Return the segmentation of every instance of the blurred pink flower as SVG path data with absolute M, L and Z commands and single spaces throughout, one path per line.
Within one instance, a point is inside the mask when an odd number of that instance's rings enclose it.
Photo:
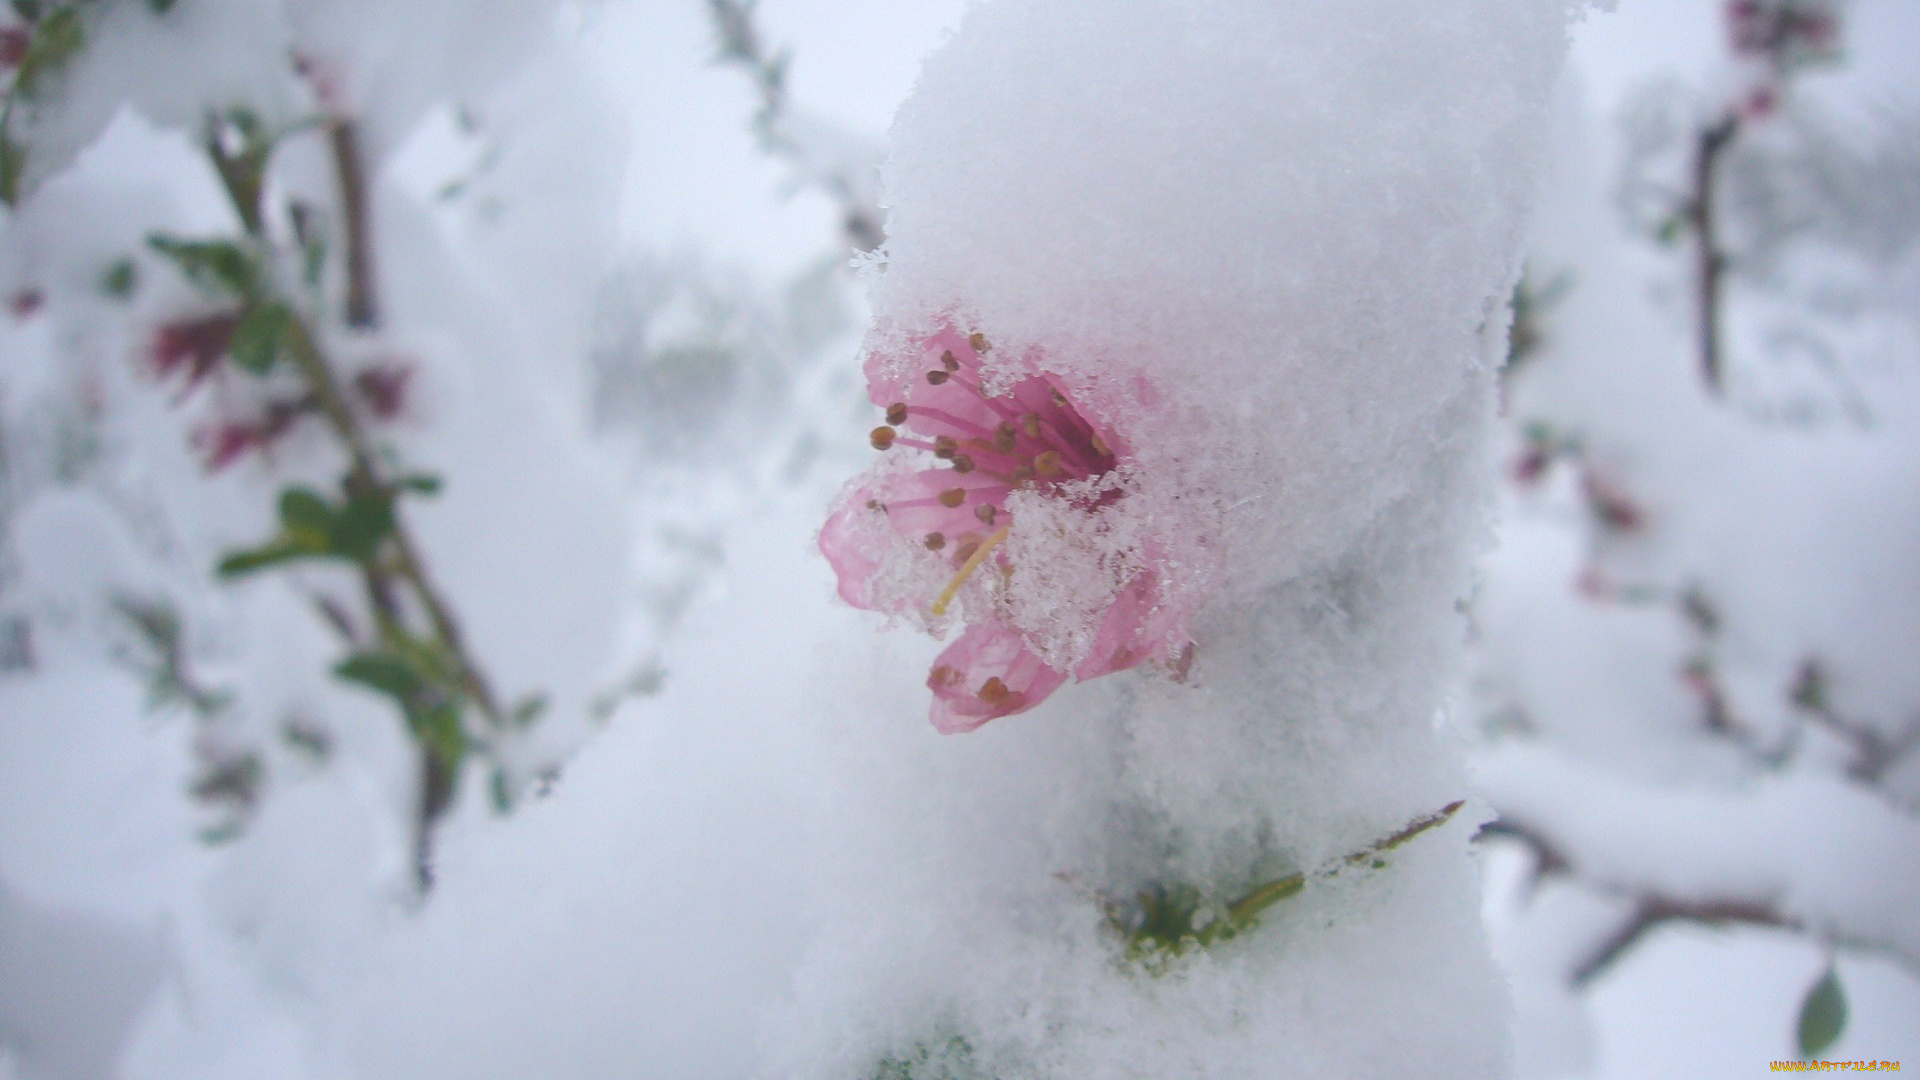
M 0 28 L 0 69 L 17 69 L 25 59 L 31 42 L 32 30 L 29 25 L 22 23 L 13 23 Z
M 399 361 L 384 361 L 365 368 L 354 375 L 351 384 L 355 393 L 375 419 L 388 422 L 400 417 L 407 407 L 409 390 L 414 374 L 413 365 Z
M 972 575 L 990 569 L 984 580 L 1006 582 L 1014 571 L 1004 544 L 1017 526 L 1007 498 L 1018 490 L 1057 496 L 1089 514 L 1126 496 L 1116 487 L 1089 496 L 1085 481 L 1104 476 L 1127 461 L 1126 447 L 1088 421 L 1065 387 L 1050 374 L 1021 377 L 1003 392 L 991 395 L 982 387 L 982 356 L 990 347 L 982 336 L 944 327 L 911 343 L 915 362 L 900 366 L 898 356 L 874 355 L 868 360 L 869 394 L 888 422 L 871 433 L 872 445 L 882 451 L 910 448 L 931 455 L 930 467 L 907 473 L 878 474 L 846 496 L 821 531 L 820 546 L 838 576 L 840 596 L 858 608 L 899 612 L 925 604 L 927 613 L 938 619 Z M 930 720 L 939 731 L 956 734 L 1032 708 L 1065 683 L 1069 673 L 1047 664 L 998 603 L 992 618 L 975 620 L 936 660 L 927 682 L 934 695 Z M 1070 672 L 1081 681 L 1159 659 L 1169 661 L 1182 676 L 1191 650 L 1168 656 L 1168 643 L 1182 634 L 1186 613 L 1164 602 L 1150 552 L 1147 567 L 1135 573 L 1108 603 L 1087 655 Z M 861 542 L 866 515 L 883 514 L 896 542 L 934 552 L 954 569 L 953 577 L 936 597 L 890 601 L 875 590 L 884 557 Z
M 236 315 L 219 315 L 186 321 L 164 324 L 154 334 L 150 347 L 150 358 L 157 376 L 165 380 L 184 368 L 186 375 L 181 397 L 185 397 L 204 379 L 218 368 L 220 362 L 227 354 L 232 337 L 238 324 Z
M 208 471 L 221 471 L 249 453 L 267 451 L 289 432 L 302 417 L 317 410 L 318 403 L 310 397 L 269 402 L 263 414 L 244 420 L 223 420 L 195 431 L 192 437 L 193 444 L 204 454 Z
M 1834 0 L 1729 0 L 1725 8 L 1730 47 L 1736 55 L 1763 59 L 1776 69 L 1782 71 L 1805 64 L 1834 59 L 1839 52 L 1839 20 Z

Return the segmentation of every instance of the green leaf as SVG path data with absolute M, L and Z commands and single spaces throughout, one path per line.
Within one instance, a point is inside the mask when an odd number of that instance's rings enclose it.
M 157 16 L 163 16 L 169 13 L 178 0 L 148 0 L 149 9 Z
M 37 94 L 42 79 L 64 68 L 67 62 L 85 46 L 86 36 L 78 11 L 71 7 L 57 9 L 46 14 L 36 23 L 25 54 L 15 76 L 14 91 L 28 100 Z
M 514 804 L 514 796 L 512 782 L 503 768 L 496 766 L 492 771 L 489 782 L 489 788 L 493 807 L 496 813 L 503 815 L 511 812 Z
M 392 652 L 375 652 L 356 653 L 335 666 L 333 674 L 347 681 L 355 682 L 396 699 L 411 713 L 413 704 L 425 684 L 420 672 L 405 658 Z
M 282 528 L 280 534 L 262 546 L 230 553 L 217 565 L 217 573 L 223 577 L 236 577 L 292 560 L 342 555 L 336 548 L 337 514 L 321 495 L 309 488 L 291 485 L 281 492 L 278 509 Z
M 251 109 L 236 107 L 209 114 L 204 139 L 205 148 L 247 233 L 258 237 L 264 230 L 261 203 L 266 168 L 277 140 L 276 134 Z
M 280 520 L 285 530 L 291 534 L 311 533 L 320 535 L 324 546 L 324 537 L 330 534 L 334 525 L 335 512 L 323 497 L 309 487 L 290 486 L 282 490 L 278 507 Z
M 148 247 L 173 261 L 189 279 L 203 288 L 250 299 L 258 293 L 260 273 L 253 257 L 232 241 L 187 241 L 156 233 L 148 237 Z
M 230 346 L 231 357 L 240 367 L 257 375 L 267 374 L 277 360 L 289 336 L 295 316 L 283 303 L 271 302 L 251 306 L 241 318 L 234 331 Z
M 509 715 L 509 722 L 512 727 L 523 730 L 532 727 L 548 707 L 549 701 L 544 693 L 533 693 L 516 704 Z
M 381 543 L 396 530 L 391 492 L 380 492 L 352 498 L 334 518 L 331 549 L 335 553 L 363 563 L 375 558 Z
M 31 23 L 39 20 L 42 10 L 42 6 L 39 0 L 12 0 L 12 6 L 17 15 L 24 21 Z
M 458 705 L 448 699 L 425 708 L 414 707 L 407 710 L 408 723 L 414 738 L 429 752 L 438 757 L 451 773 L 456 773 L 467 751 L 467 741 Z
M 443 484 L 440 476 L 429 474 L 411 474 L 394 479 L 391 484 L 395 489 L 415 492 L 427 496 L 437 495 L 441 491 Z
M 297 240 L 302 253 L 302 280 L 309 289 L 317 289 L 321 285 L 327 254 L 327 237 L 326 230 L 313 221 L 314 214 L 302 204 L 296 203 L 294 207 Z
M 1798 1024 L 1798 1043 L 1802 1059 L 1814 1059 L 1840 1037 L 1847 1020 L 1847 1004 L 1835 970 L 1830 965 L 1820 980 L 1808 991 L 1801 1008 Z
M 11 206 L 16 204 L 19 194 L 19 186 L 24 170 L 27 152 L 25 147 L 13 139 L 4 130 L 0 130 L 0 200 Z
M 259 547 L 232 552 L 223 557 L 216 567 L 216 574 L 223 578 L 234 578 L 289 561 L 315 557 L 324 553 L 282 536 Z
M 108 266 L 101 275 L 98 285 L 104 294 L 119 300 L 125 300 L 131 297 L 138 284 L 138 273 L 136 265 L 131 258 L 121 258 Z

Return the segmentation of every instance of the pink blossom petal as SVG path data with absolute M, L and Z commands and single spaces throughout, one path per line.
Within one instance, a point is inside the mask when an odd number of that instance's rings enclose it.
M 1160 602 L 1154 573 L 1146 570 L 1136 577 L 1118 596 L 1103 618 L 1091 655 L 1073 672 L 1078 682 L 1134 667 L 1148 660 L 1163 657 L 1168 650 L 1168 644 L 1182 629 L 1182 613 Z
M 1018 634 L 997 621 L 970 625 L 962 636 L 941 653 L 929 674 L 928 685 L 934 694 L 930 717 L 933 726 L 945 735 L 971 732 L 990 720 L 1023 712 L 1037 705 L 1066 682 L 1066 674 L 1045 664 L 1024 645 Z
M 1004 503 L 1009 489 L 1005 483 L 976 473 L 960 474 L 948 469 L 931 469 L 900 477 L 888 486 L 883 500 L 889 522 L 898 534 L 916 543 L 925 543 L 929 534 L 939 533 L 946 540 L 955 540 L 970 532 L 989 533 L 999 524 L 1004 524 Z M 982 506 L 995 506 L 992 522 L 982 517 Z M 947 506 L 955 490 L 961 492 L 956 505 Z
M 879 563 L 862 548 L 853 527 L 854 515 L 876 513 L 866 505 L 873 497 L 866 488 L 860 488 L 838 508 L 822 527 L 818 542 L 819 548 L 836 573 L 840 598 L 856 608 L 872 610 L 876 607 L 868 594 L 868 587 L 879 568 Z

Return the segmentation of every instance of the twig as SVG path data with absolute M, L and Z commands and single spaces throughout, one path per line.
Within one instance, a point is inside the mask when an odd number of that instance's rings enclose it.
M 1828 690 L 1829 680 L 1824 667 L 1815 656 L 1802 661 L 1791 695 L 1793 704 L 1812 719 L 1850 744 L 1854 756 L 1847 768 L 1848 776 L 1878 789 L 1890 769 L 1920 744 L 1920 719 L 1911 720 L 1898 734 L 1889 736 L 1867 723 L 1846 718 L 1833 708 Z
M 781 130 L 780 121 L 789 109 L 786 78 L 789 55 L 784 51 L 769 55 L 754 23 L 755 0 L 709 0 L 709 7 L 720 41 L 718 59 L 747 71 L 762 101 L 753 123 L 764 152 L 789 159 L 804 170 L 807 166 L 803 146 Z M 840 170 L 808 177 L 841 205 L 845 237 L 855 250 L 865 252 L 878 248 L 886 237 L 880 209 L 860 199 L 857 184 Z
M 504 728 L 504 718 L 484 674 L 468 652 L 450 608 L 431 581 L 416 544 L 395 505 L 392 538 L 397 557 L 391 567 L 376 558 L 362 565 L 367 594 L 384 627 L 403 624 L 395 594 L 395 576 L 406 583 L 426 614 L 431 626 L 457 667 L 462 687 L 484 716 L 491 731 Z M 348 450 L 350 465 L 346 485 L 349 497 L 365 497 L 392 490 L 381 476 L 364 431 L 346 401 L 304 318 L 295 317 L 289 337 L 290 351 L 336 435 Z M 423 893 L 432 887 L 432 829 L 451 804 L 457 777 L 451 765 L 430 746 L 423 744 L 414 840 L 414 862 L 417 888 Z
M 1738 132 L 1739 122 L 1737 115 L 1731 113 L 1699 133 L 1693 165 L 1693 196 L 1686 209 L 1695 237 L 1697 302 L 1699 306 L 1699 347 L 1703 378 L 1711 394 L 1718 396 L 1723 392 L 1723 366 L 1721 336 L 1721 308 L 1724 276 L 1728 259 L 1719 246 L 1714 211 L 1715 182 L 1722 155 Z
M 1734 923 L 1808 933 L 1808 928 L 1804 922 L 1784 915 L 1770 904 L 1741 900 L 1717 900 L 1687 901 L 1655 893 L 1639 896 L 1633 914 L 1585 959 L 1575 966 L 1569 977 L 1574 987 L 1584 987 L 1651 931 L 1670 921 L 1680 921 L 1711 925 Z
M 1735 924 L 1785 930 L 1820 940 L 1827 945 L 1845 945 L 1886 954 L 1913 970 L 1920 971 L 1920 959 L 1890 943 L 1862 938 L 1843 938 L 1782 910 L 1775 901 L 1736 897 L 1683 898 L 1652 888 L 1641 888 L 1593 878 L 1581 872 L 1568 854 L 1541 830 L 1505 815 L 1482 828 L 1480 836 L 1502 836 L 1518 841 L 1533 850 L 1536 856 L 1535 878 L 1559 874 L 1573 879 L 1589 889 L 1631 899 L 1634 908 L 1622 923 L 1568 973 L 1569 983 L 1583 989 L 1652 931 L 1669 922 L 1688 922 L 1712 926 Z
M 371 246 L 371 229 L 365 176 L 358 143 L 357 130 L 350 119 L 335 116 L 328 124 L 328 137 L 340 188 L 345 248 L 344 258 L 347 277 L 345 322 L 356 329 L 371 329 L 377 325 L 379 316 Z
M 382 645 L 402 645 L 407 636 L 403 594 L 409 594 L 424 614 L 439 647 L 450 660 L 460 691 L 482 715 L 489 731 L 505 730 L 507 721 L 482 670 L 469 653 L 453 611 L 433 582 L 419 547 L 395 502 L 396 484 L 386 476 L 358 414 L 352 408 L 308 316 L 288 306 L 290 316 L 284 338 L 285 350 L 307 387 L 312 402 L 346 452 L 349 467 L 342 486 L 349 501 L 378 499 L 393 503 L 389 555 L 364 559 L 358 566 Z M 340 184 L 346 243 L 347 294 L 345 321 L 356 328 L 372 328 L 377 314 L 365 180 L 352 121 L 337 117 L 328 123 L 328 136 Z M 432 886 L 431 837 L 434 824 L 450 805 L 457 779 L 455 764 L 423 738 L 419 798 L 415 821 L 415 866 L 417 883 L 423 893 Z M 264 168 L 264 161 L 246 163 L 225 152 L 217 139 L 210 139 L 208 149 L 246 230 L 258 243 L 269 243 L 258 198 L 259 184 L 245 182 L 244 167 Z M 335 612 L 328 617 L 352 644 L 351 623 Z

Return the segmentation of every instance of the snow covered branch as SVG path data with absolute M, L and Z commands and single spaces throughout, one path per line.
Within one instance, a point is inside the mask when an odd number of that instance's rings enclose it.
M 812 185 L 840 205 L 845 239 L 856 252 L 873 251 L 884 241 L 886 216 L 878 201 L 879 148 L 841 129 L 838 124 L 795 110 L 789 99 L 787 76 L 791 55 L 788 51 L 768 52 L 755 19 L 756 0 L 708 0 L 710 14 L 720 41 L 718 60 L 741 68 L 753 81 L 762 103 L 754 119 L 754 127 L 764 152 L 788 161 L 795 171 L 794 185 Z
M 1630 781 L 1542 746 L 1510 744 L 1479 759 L 1476 773 L 1502 815 L 1490 832 L 1519 839 L 1535 851 L 1537 874 L 1564 874 L 1590 888 L 1631 900 L 1631 914 L 1567 974 L 1573 983 L 1586 983 L 1657 926 L 1670 921 L 1733 922 L 1792 930 L 1830 945 L 1884 952 L 1920 971 L 1920 822 L 1857 785 L 1799 773 L 1764 775 L 1733 791 L 1700 787 L 1675 789 Z

